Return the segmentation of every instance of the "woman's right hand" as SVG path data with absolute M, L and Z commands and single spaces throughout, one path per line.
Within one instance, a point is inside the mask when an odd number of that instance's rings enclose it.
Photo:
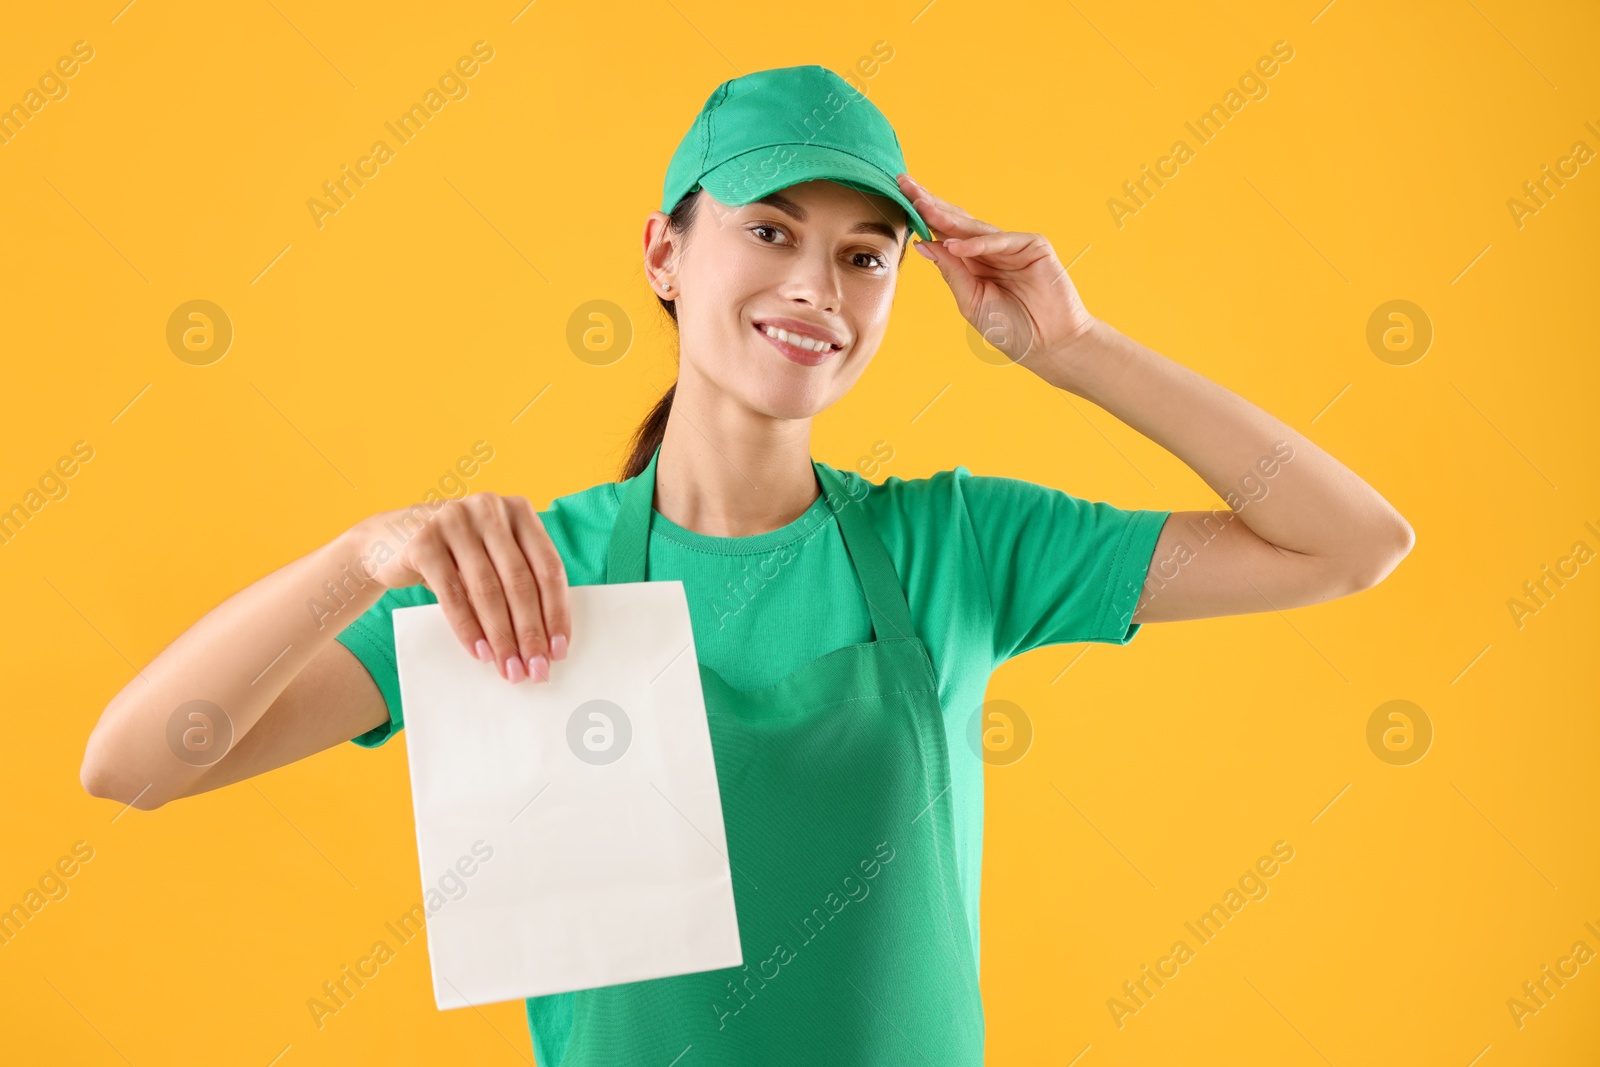
M 528 498 L 478 491 L 463 498 L 444 500 L 420 529 L 395 550 L 395 531 L 413 529 L 425 505 L 370 516 L 364 523 L 363 559 L 373 558 L 379 541 L 387 541 L 392 554 L 368 576 L 388 589 L 422 584 L 435 595 L 458 639 L 473 658 L 494 662 L 502 676 L 511 681 L 548 681 L 550 661 L 567 657 L 571 633 L 566 567 Z

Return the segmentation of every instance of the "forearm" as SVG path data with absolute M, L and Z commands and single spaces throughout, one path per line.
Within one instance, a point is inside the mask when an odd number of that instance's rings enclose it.
M 237 592 L 193 624 L 135 676 L 104 710 L 87 743 L 83 769 L 84 784 L 98 795 L 124 798 L 145 810 L 180 795 L 263 717 L 264 713 L 289 683 L 335 636 L 381 597 L 384 588 L 364 575 L 359 562 L 368 544 L 361 524 Z
M 1412 534 L 1403 517 L 1359 476 L 1282 421 L 1233 392 L 1097 320 L 1083 337 L 1035 368 L 1048 382 L 1093 402 L 1179 457 L 1219 495 L 1257 536 L 1281 549 L 1354 564 L 1404 553 Z M 1241 489 L 1241 484 L 1260 487 L 1253 496 Z M 1261 463 L 1276 467 L 1268 479 Z

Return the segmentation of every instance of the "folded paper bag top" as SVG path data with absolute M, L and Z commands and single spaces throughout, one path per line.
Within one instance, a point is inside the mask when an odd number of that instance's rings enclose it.
M 422 882 L 427 900 L 427 938 L 437 1006 L 449 1009 L 738 966 L 743 963 L 717 778 L 687 603 L 680 581 L 649 581 L 571 587 L 572 631 L 585 635 L 542 683 L 513 684 L 463 650 L 438 604 L 396 609 L 393 616 Z

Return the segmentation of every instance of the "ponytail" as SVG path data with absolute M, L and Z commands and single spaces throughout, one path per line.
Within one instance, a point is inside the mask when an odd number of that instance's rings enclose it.
M 629 455 L 622 469 L 622 481 L 641 474 L 663 441 L 665 428 L 670 414 L 677 384 L 676 380 L 657 401 L 633 435 Z M 686 235 L 694 220 L 700 197 L 692 192 L 680 200 L 669 216 L 669 225 L 674 233 Z M 676 326 L 677 318 L 675 302 L 657 294 L 657 300 Z

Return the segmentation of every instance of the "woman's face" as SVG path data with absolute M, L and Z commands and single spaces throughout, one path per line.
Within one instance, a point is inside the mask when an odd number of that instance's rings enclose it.
M 787 419 L 809 418 L 832 404 L 853 385 L 875 353 L 885 332 L 908 232 L 907 214 L 892 200 L 822 179 L 789 186 L 762 200 L 740 207 L 724 205 L 698 190 L 698 212 L 686 236 L 671 233 L 664 214 L 653 211 L 644 234 L 648 259 L 673 285 L 680 342 L 679 398 L 690 390 L 712 389 L 766 416 Z M 807 341 L 827 341 L 824 351 L 811 350 Z M 773 333 L 780 328 L 790 335 L 788 342 Z

